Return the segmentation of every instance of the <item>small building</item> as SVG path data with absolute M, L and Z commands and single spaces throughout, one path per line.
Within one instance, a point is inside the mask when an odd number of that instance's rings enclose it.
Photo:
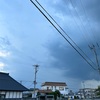
M 38 90 L 38 94 L 40 95 L 37 95 L 37 100 L 54 100 L 54 95 L 50 95 L 51 92 L 52 94 L 52 90 Z
M 47 90 L 38 90 L 38 93 L 42 95 L 47 95 L 53 91 L 49 89 Z
M 0 72 L 0 98 L 22 98 L 23 91 L 28 91 L 28 89 L 15 80 L 10 76 L 9 77 L 9 73 L 6 73 Z
M 69 90 L 68 97 L 70 98 L 74 98 L 74 92 L 71 90 Z
M 52 96 L 53 95 L 49 95 L 51 96 L 48 95 L 48 94 L 52 92 L 52 90 L 39 90 L 37 87 L 34 92 L 34 88 L 30 88 L 29 91 L 24 92 L 23 95 L 24 98 L 36 98 L 36 97 L 40 100 L 40 98 L 45 98 Z M 35 94 L 34 95 L 34 93 L 35 93 Z
M 91 88 L 82 88 L 84 89 L 80 89 L 77 93 L 77 95 L 81 98 L 85 98 L 89 99 L 90 98 L 94 98 L 95 96 L 95 89 Z
M 30 88 L 29 90 L 23 93 L 23 97 L 26 98 L 36 98 L 37 94 L 39 90 L 38 88 L 35 88 L 35 91 L 34 88 Z
M 59 90 L 61 94 L 65 96 L 66 95 L 68 94 L 68 90 L 67 85 L 65 82 L 46 82 L 41 85 L 42 90 L 53 90 L 51 91 Z

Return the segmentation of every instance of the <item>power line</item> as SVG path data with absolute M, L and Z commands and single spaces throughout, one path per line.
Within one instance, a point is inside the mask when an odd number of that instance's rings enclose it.
M 34 83 L 34 98 L 35 96 L 35 91 L 37 82 L 36 81 L 36 76 L 38 69 L 39 65 L 33 65 L 35 68 L 35 72 Z
M 94 38 L 96 43 L 97 43 L 96 38 L 94 34 L 94 27 L 93 29 L 90 23 L 90 21 L 88 17 L 84 6 L 82 0 L 80 0 L 83 10 L 88 22 L 90 27 L 88 27 L 92 30 L 91 34 L 92 32 L 93 38 Z
M 77 47 L 89 60 L 95 65 L 94 63 L 85 53 L 75 42 L 67 35 L 65 31 L 64 32 L 68 37 L 69 38 L 70 38 L 70 39 Z M 73 17 L 75 23 L 76 23 L 80 30 L 81 30 L 75 19 L 73 14 L 71 12 L 71 14 Z M 87 40 L 89 39 L 84 38 Z M 69 8 L 70 12 L 72 11 L 70 10 Z M 68 0 L 68 1 L 69 1 L 70 0 Z M 66 2 L 66 1 L 65 0 L 65 2 Z
M 58 32 L 70 45 L 71 47 L 72 45 L 72 48 L 85 60 L 94 70 L 98 70 L 96 69 L 95 69 L 93 65 L 80 53 L 72 44 L 63 34 L 53 23 L 44 13 L 32 0 L 30 0 L 33 5 L 34 3 L 34 5 L 41 13 L 49 22 Z M 38 0 L 34 0 L 36 1 Z
M 73 48 L 77 51 L 88 64 L 91 65 L 81 53 L 72 45 L 69 41 L 58 29 L 51 21 L 42 11 L 32 0 L 30 0 L 35 6 L 43 15 L 53 26 L 63 37 Z M 91 67 L 96 70 L 92 65 Z M 38 1 L 36 0 L 35 0 L 36 2 Z M 64 30 L 64 32 L 65 32 L 65 31 Z
M 81 48 L 74 42 L 71 38 L 64 30 L 55 20 L 46 10 L 47 9 L 43 9 L 45 8 L 36 0 L 35 0 L 39 5 L 46 13 L 55 23 L 62 31 L 74 44 L 86 57 L 95 65 L 93 61 L 89 58 Z M 76 24 L 78 23 L 76 22 L 75 20 Z
M 98 58 L 96 50 L 95 45 L 91 44 L 93 45 L 88 47 L 92 50 L 94 51 L 92 52 L 94 52 L 97 65 L 99 73 L 100 73 L 100 67 Z
M 89 42 L 82 30 L 82 26 L 81 28 L 80 26 L 77 22 L 75 18 L 73 12 L 72 14 L 72 10 L 68 7 L 67 7 L 69 10 L 72 16 L 74 21 L 77 26 L 78 28 L 79 26 L 78 30 L 80 30 L 83 36 L 88 43 L 89 43 Z M 73 6 L 70 2 L 69 0 L 68 1 L 72 6 Z M 66 2 L 65 0 L 66 4 L 67 4 L 67 0 Z
M 96 38 L 94 34 L 94 27 L 93 29 L 90 23 L 90 21 L 88 17 L 84 6 L 82 0 L 80 0 L 82 7 L 88 22 L 90 27 L 88 28 L 90 28 L 92 32 L 91 33 L 93 36 L 93 38 L 98 48 L 99 48 L 99 45 L 97 41 L 96 42 Z M 100 75 L 100 67 L 97 53 L 95 46 L 96 47 L 93 43 L 91 46 L 89 44 L 90 49 L 94 51 L 96 61 L 99 73 Z
M 84 33 L 87 33 L 86 36 L 87 34 L 90 39 L 91 41 L 92 42 L 92 39 L 91 39 L 89 34 L 88 33 L 88 31 L 86 27 L 84 26 L 83 21 L 75 7 L 74 2 L 73 4 L 72 0 L 70 0 L 70 2 L 73 8 L 74 8 L 77 15 L 79 19 L 81 24 L 84 29 L 84 31 L 83 29 Z M 91 44 L 92 44 L 92 43 L 91 43 Z

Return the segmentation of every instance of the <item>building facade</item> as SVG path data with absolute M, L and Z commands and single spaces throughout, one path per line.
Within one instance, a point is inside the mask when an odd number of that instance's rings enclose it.
M 41 88 L 43 90 L 53 90 L 51 91 L 59 90 L 61 94 L 66 95 L 68 94 L 68 90 L 67 86 L 65 82 L 44 82 L 46 83 L 42 83 Z
M 84 89 L 80 89 L 77 94 L 80 98 L 85 98 L 89 99 L 90 98 L 94 98 L 95 96 L 95 89 L 91 88 L 82 88 Z
M 0 98 L 22 98 L 23 91 L 28 91 L 28 89 L 19 83 L 10 76 L 9 77 L 9 73 L 4 73 L 0 72 Z

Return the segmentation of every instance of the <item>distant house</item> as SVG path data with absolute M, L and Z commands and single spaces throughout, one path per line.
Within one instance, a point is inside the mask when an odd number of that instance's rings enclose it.
M 40 95 L 45 95 L 52 92 L 52 90 L 48 89 L 50 90 L 38 90 L 38 93 L 42 94 Z
M 54 100 L 54 95 L 50 95 L 51 92 L 52 94 L 52 90 L 48 89 L 49 90 L 38 90 L 38 95 L 37 96 L 38 100 Z
M 88 98 L 86 99 L 90 98 L 94 98 L 95 96 L 95 89 L 91 88 L 84 88 L 80 89 L 77 93 L 77 95 L 81 98 Z
M 34 92 L 34 88 L 30 88 L 29 91 L 24 92 L 23 95 L 24 98 L 34 98 L 38 96 L 39 95 L 43 96 L 47 95 L 47 94 L 52 92 L 52 90 L 39 90 L 37 87 Z M 34 93 L 35 93 L 35 94 L 34 95 Z
M 71 90 L 69 90 L 68 97 L 73 98 L 74 98 L 74 92 Z
M 36 87 L 34 92 L 34 88 L 30 88 L 29 91 L 24 92 L 23 95 L 24 98 L 35 98 L 36 97 L 39 90 L 38 87 L 37 89 Z
M 28 89 L 19 83 L 10 76 L 9 77 L 9 73 L 4 73 L 0 72 L 0 98 L 22 98 L 22 95 L 23 91 L 27 91 Z
M 61 94 L 66 95 L 68 94 L 68 90 L 67 85 L 65 82 L 46 82 L 41 85 L 42 90 L 53 90 L 51 91 L 59 90 Z

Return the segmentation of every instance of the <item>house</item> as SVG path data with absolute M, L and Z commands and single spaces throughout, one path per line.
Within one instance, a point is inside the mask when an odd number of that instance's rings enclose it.
M 69 90 L 68 97 L 70 98 L 74 98 L 74 92 L 71 90 Z
M 44 84 L 43 82 L 41 86 L 42 90 L 53 90 L 51 91 L 59 90 L 61 94 L 65 96 L 66 95 L 68 94 L 68 90 L 67 86 L 65 82 L 45 82 Z
M 38 90 L 37 100 L 54 100 L 54 95 L 49 94 L 52 93 L 52 90 L 48 89 L 49 90 Z
M 81 98 L 94 98 L 95 96 L 95 89 L 91 88 L 84 88 L 80 89 L 77 93 L 77 95 Z
M 49 89 L 50 90 L 38 90 L 38 93 L 42 94 L 40 95 L 45 95 L 51 93 L 53 91 Z
M 34 88 L 30 88 L 29 90 L 23 93 L 23 97 L 26 98 L 35 98 L 36 97 L 39 90 L 38 88 L 35 88 L 35 91 Z
M 40 99 L 47 100 L 49 96 L 49 98 L 54 98 L 54 96 L 52 95 L 47 95 L 53 91 L 51 90 L 39 90 L 37 87 L 34 92 L 34 88 L 30 88 L 29 91 L 24 92 L 23 94 L 23 98 L 26 98 L 24 99 L 29 98 L 27 99 L 33 98 L 37 98 L 37 100 L 42 100 Z M 34 93 L 35 93 L 35 94 L 34 95 Z
M 9 73 L 6 73 L 0 72 L 0 98 L 22 98 L 22 95 L 23 91 L 28 91 L 28 89 L 19 83 L 10 76 Z

